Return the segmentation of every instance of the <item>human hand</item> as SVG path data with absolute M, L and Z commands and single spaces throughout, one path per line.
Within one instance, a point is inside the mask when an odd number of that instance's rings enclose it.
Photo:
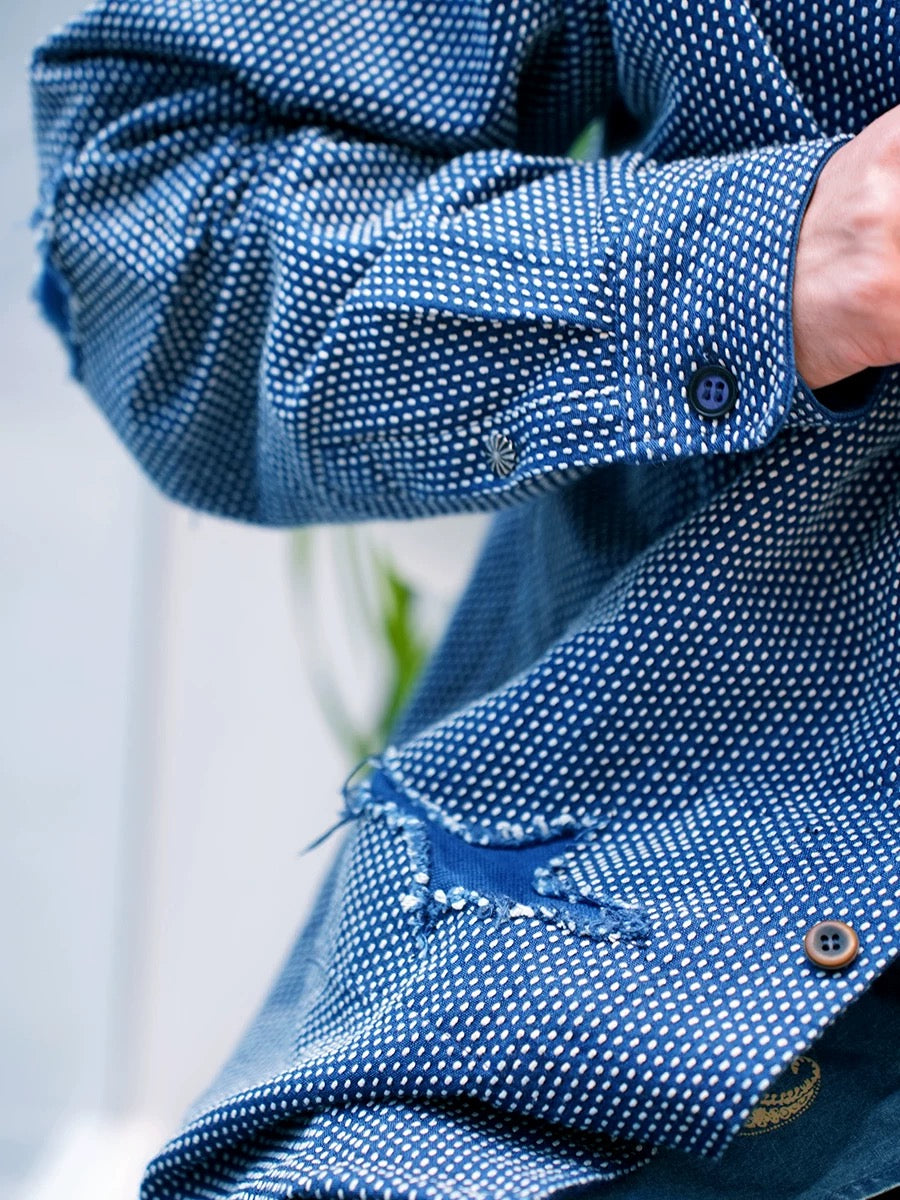
M 793 286 L 793 329 L 796 370 L 811 389 L 820 388 L 867 368 L 900 362 L 900 105 L 879 116 L 831 156 L 821 170 L 803 218 L 798 239 Z

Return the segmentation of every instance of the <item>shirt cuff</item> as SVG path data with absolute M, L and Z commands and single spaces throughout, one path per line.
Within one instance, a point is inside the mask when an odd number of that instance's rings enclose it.
M 853 136 L 843 133 L 705 158 L 695 157 L 658 165 L 636 156 L 622 180 L 628 193 L 622 232 L 610 264 L 610 283 L 618 302 L 616 377 L 635 427 L 634 458 L 745 451 L 765 445 L 786 425 L 846 422 L 848 413 L 815 398 L 795 371 L 792 288 L 800 226 L 824 163 Z M 692 402 L 698 376 L 719 369 L 723 383 L 720 412 L 704 414 Z
M 866 416 L 872 408 L 892 368 L 886 365 L 870 367 L 831 384 L 812 390 L 803 378 L 797 373 L 792 405 L 792 421 L 798 425 L 821 426 L 855 424 Z

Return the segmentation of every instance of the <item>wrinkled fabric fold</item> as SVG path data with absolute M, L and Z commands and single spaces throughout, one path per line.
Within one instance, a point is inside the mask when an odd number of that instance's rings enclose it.
M 509 1200 L 635 1181 L 653 1154 L 720 1163 L 766 1094 L 886 973 L 900 946 L 900 364 L 883 364 L 814 393 L 796 373 L 793 287 L 803 221 L 827 167 L 878 113 L 900 104 L 896 5 L 632 0 L 479 0 L 421 5 L 243 0 L 101 0 L 44 39 L 30 62 L 40 189 L 32 221 L 40 268 L 33 295 L 69 357 L 70 369 L 155 486 L 180 504 L 263 526 L 492 512 L 487 540 L 453 618 L 367 778 L 343 789 L 342 846 L 307 927 L 243 1042 L 146 1171 L 142 1200 L 308 1196 L 345 1200 Z M 805 933 L 825 918 L 852 925 L 860 953 L 841 970 L 826 971 L 805 954 Z M 633 117 L 634 140 L 588 160 L 573 156 L 571 139 L 590 122 L 618 110 Z M 729 403 L 717 412 L 696 403 L 697 380 L 721 384 Z M 861 1152 L 850 1189 L 864 1188 L 885 1164 Z

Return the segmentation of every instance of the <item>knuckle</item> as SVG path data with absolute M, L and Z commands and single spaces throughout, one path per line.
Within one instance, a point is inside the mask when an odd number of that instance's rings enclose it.
M 866 141 L 866 154 L 874 159 L 896 163 L 898 154 L 900 154 L 900 104 L 882 113 L 867 125 L 857 138 Z
M 872 257 L 850 276 L 847 292 L 852 310 L 865 317 L 882 312 L 887 304 L 892 300 L 894 285 L 890 274 L 884 270 L 881 259 L 877 255 Z
M 860 183 L 865 190 L 874 192 L 884 202 L 888 202 L 892 194 L 896 199 L 897 189 L 900 184 L 900 126 L 888 135 L 878 140 L 860 165 Z
M 851 217 L 854 225 L 860 229 L 877 231 L 891 227 L 896 205 L 896 197 L 900 174 L 897 168 L 886 167 L 883 163 L 869 161 L 865 164 L 858 177 L 856 193 L 856 201 Z

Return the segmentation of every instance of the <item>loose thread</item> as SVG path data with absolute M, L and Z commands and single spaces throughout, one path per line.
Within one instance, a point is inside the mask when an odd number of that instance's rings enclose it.
M 297 854 L 301 856 L 320 846 L 341 827 L 361 814 L 363 806 L 358 803 L 358 794 L 363 782 L 357 785 L 355 790 L 351 791 L 351 780 L 364 766 L 371 766 L 377 770 L 382 764 L 382 755 L 369 755 L 354 766 L 341 785 L 340 790 L 344 802 L 339 819 Z

